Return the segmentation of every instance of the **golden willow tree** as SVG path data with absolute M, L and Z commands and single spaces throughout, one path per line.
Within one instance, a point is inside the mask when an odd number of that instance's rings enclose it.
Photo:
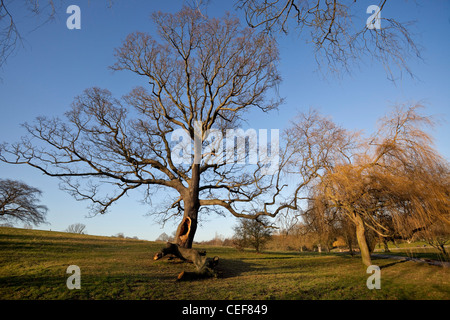
M 432 137 L 423 129 L 427 126 L 432 126 L 432 118 L 421 115 L 418 111 L 419 105 L 408 108 L 397 107 L 392 113 L 381 120 L 379 131 L 370 139 L 357 141 L 358 147 L 350 156 L 343 154 L 331 165 L 324 170 L 309 194 L 310 200 L 309 214 L 323 222 L 342 217 L 354 225 L 363 263 L 371 266 L 370 249 L 367 237 L 369 231 L 382 238 L 391 239 L 410 239 L 413 234 L 441 226 L 450 227 L 450 174 L 448 162 L 433 147 Z
M 197 227 L 199 210 L 208 207 L 240 217 L 255 218 L 263 213 L 256 214 L 235 207 L 248 203 L 267 192 L 273 176 L 264 174 L 264 161 L 255 162 L 252 169 L 242 169 L 241 161 L 253 156 L 241 150 L 250 142 L 238 143 L 237 150 L 231 149 L 232 156 L 237 155 L 238 160 L 224 161 L 210 158 L 222 153 L 227 130 L 237 128 L 244 113 L 256 108 L 266 112 L 279 106 L 280 99 L 269 97 L 270 90 L 276 86 L 280 79 L 277 72 L 278 52 L 273 40 L 246 27 L 242 27 L 237 19 L 228 15 L 220 19 L 206 18 L 196 10 L 184 8 L 176 14 L 155 13 L 152 17 L 157 29 L 157 36 L 139 32 L 130 34 L 115 54 L 117 61 L 111 69 L 130 71 L 147 81 L 149 86 L 136 88 L 121 99 L 114 98 L 108 90 L 95 87 L 87 89 L 74 100 L 71 110 L 64 115 L 66 119 L 39 117 L 34 124 L 25 124 L 29 134 L 19 143 L 11 145 L 5 144 L 0 149 L 3 162 L 29 165 L 41 170 L 44 174 L 62 179 L 64 188 L 78 199 L 92 201 L 94 213 L 105 213 L 112 204 L 134 189 L 145 189 L 148 201 L 158 189 L 166 195 L 176 195 L 164 214 L 182 216 L 176 235 L 176 242 L 183 247 L 191 247 Z M 207 136 L 214 129 L 216 139 Z M 189 141 L 179 142 L 179 138 L 186 137 Z

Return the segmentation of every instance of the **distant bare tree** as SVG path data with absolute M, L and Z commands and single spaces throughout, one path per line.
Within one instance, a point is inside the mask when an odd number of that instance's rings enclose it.
M 24 229 L 30 230 L 33 229 L 33 225 L 28 222 L 25 222 L 23 226 L 23 230 Z
M 251 220 L 245 219 L 241 219 L 238 223 L 234 228 L 234 234 L 233 239 L 235 246 L 240 248 L 249 247 L 255 248 L 256 252 L 260 252 L 271 237 L 273 230 L 272 228 L 267 227 L 268 221 L 266 217 L 260 217 L 260 218 Z
M 160 242 L 168 242 L 173 240 L 174 239 L 165 233 L 160 234 L 158 237 L 157 237 L 155 241 Z
M 279 234 L 286 236 L 287 236 L 295 229 L 299 222 L 299 220 L 300 214 L 294 213 L 292 213 L 288 211 L 284 212 L 283 212 L 278 215 L 276 221 L 276 225 L 280 228 L 279 230 Z
M 409 30 L 410 22 L 401 23 L 396 19 L 385 17 L 383 9 L 386 5 L 387 0 L 379 1 L 381 28 L 369 28 L 366 24 L 366 19 L 358 23 L 362 25 L 355 25 L 351 18 L 358 15 L 352 8 L 357 8 L 360 16 L 366 14 L 367 6 L 361 7 L 353 0 L 237 0 L 237 8 L 244 10 L 248 25 L 256 28 L 260 28 L 269 33 L 276 34 L 280 32 L 287 33 L 291 28 L 306 34 L 306 41 L 312 43 L 315 48 L 315 56 L 319 67 L 326 66 L 330 72 L 339 72 L 343 70 L 350 70 L 352 65 L 363 57 L 368 56 L 382 63 L 389 77 L 394 80 L 393 65 L 412 75 L 411 71 L 407 64 L 408 57 L 415 56 L 420 57 L 420 51 Z M 369 18 L 369 14 L 363 17 Z
M 10 223 L 2 223 L 1 222 L 0 227 L 3 227 L 14 228 L 14 225 Z
M 75 223 L 77 224 L 72 224 L 68 226 L 68 227 L 65 231 L 65 232 L 72 233 L 81 234 L 85 234 L 85 231 L 86 225 L 85 225 L 81 223 Z
M 30 186 L 22 182 L 8 179 L 0 179 L 0 220 L 13 223 L 14 222 L 21 221 L 30 224 L 38 225 L 46 222 L 45 216 L 48 210 L 46 206 L 39 204 L 39 198 L 43 192 L 36 188 Z

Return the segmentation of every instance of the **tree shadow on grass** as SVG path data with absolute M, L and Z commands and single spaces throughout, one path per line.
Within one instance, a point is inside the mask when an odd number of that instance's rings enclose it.
M 240 259 L 220 259 L 219 263 L 215 269 L 217 273 L 219 278 L 231 278 L 240 276 L 243 272 L 250 272 L 255 269 L 253 263 L 246 262 Z
M 396 260 L 386 264 L 380 266 L 380 269 L 384 269 L 395 265 L 403 263 L 409 261 L 406 259 L 400 259 Z M 387 257 L 373 256 L 375 257 L 371 257 L 375 260 L 379 260 L 383 261 L 388 260 L 390 259 Z M 373 264 L 373 261 L 372 262 Z
M 351 259 L 360 258 L 359 252 L 355 252 L 352 254 L 349 252 L 333 252 L 332 254 L 338 257 L 346 259 Z
M 407 262 L 407 260 L 399 260 L 397 261 L 396 261 L 380 266 L 380 269 L 384 269 L 401 263 Z
M 263 257 L 252 257 L 247 259 L 256 260 L 284 260 L 297 258 L 299 258 L 295 256 L 285 257 L 287 256 L 282 257 L 274 256 L 276 257 L 270 256 L 267 256 Z

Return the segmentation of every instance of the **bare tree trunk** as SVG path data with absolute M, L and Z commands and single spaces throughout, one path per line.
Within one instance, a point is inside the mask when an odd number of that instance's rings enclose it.
M 384 252 L 390 252 L 390 250 L 388 244 L 388 240 L 385 238 L 383 238 L 384 250 Z
M 445 248 L 445 244 L 441 244 L 440 246 L 439 244 L 439 249 L 441 252 L 445 260 L 449 260 L 450 257 L 448 253 Z
M 199 166 L 198 164 L 193 164 L 192 173 L 192 177 L 188 192 L 183 196 L 184 208 L 184 214 L 183 219 L 179 225 L 177 231 L 175 239 L 176 244 L 182 247 L 187 248 L 192 248 L 192 246 L 197 227 L 198 221 L 198 214 L 200 206 L 199 197 L 199 183 L 200 179 Z
M 354 256 L 353 246 L 352 237 L 349 235 L 346 236 L 349 249 L 349 251 L 352 257 L 353 256 Z
M 354 215 L 356 227 L 356 235 L 358 243 L 360 250 L 362 261 L 364 265 L 368 266 L 372 265 L 371 260 L 370 252 L 365 233 L 365 229 L 364 224 L 362 219 L 359 215 L 355 213 Z

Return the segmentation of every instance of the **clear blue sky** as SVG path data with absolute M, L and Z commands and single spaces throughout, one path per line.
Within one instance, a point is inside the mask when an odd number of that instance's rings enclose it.
M 74 97 L 88 87 L 97 86 L 108 89 L 117 97 L 127 93 L 136 85 L 145 85 L 145 80 L 125 72 L 113 73 L 107 68 L 114 63 L 113 51 L 129 33 L 136 31 L 155 32 L 149 15 L 154 11 L 176 12 L 182 7 L 182 0 L 150 1 L 114 1 L 112 8 L 107 8 L 107 0 L 86 1 L 60 1 L 55 19 L 35 29 L 44 20 L 33 17 L 16 1 L 10 8 L 17 18 L 18 27 L 24 38 L 24 47 L 19 48 L 0 72 L 0 141 L 15 142 L 25 133 L 19 124 L 32 121 L 38 115 L 59 116 L 68 110 Z M 443 0 L 426 1 L 389 1 L 382 13 L 382 17 L 391 17 L 404 21 L 417 20 L 414 29 L 417 41 L 423 46 L 423 61 L 414 60 L 408 61 L 417 79 L 405 76 L 395 84 L 388 80 L 382 65 L 367 61 L 353 69 L 353 73 L 339 78 L 325 78 L 318 72 L 312 53 L 314 49 L 293 33 L 287 36 L 279 36 L 281 59 L 280 71 L 283 78 L 279 94 L 287 99 L 278 111 L 271 114 L 253 113 L 249 114 L 249 127 L 283 129 L 297 112 L 314 107 L 331 116 L 338 123 L 349 129 L 362 129 L 369 133 L 374 130 L 376 119 L 386 113 L 389 106 L 398 103 L 420 101 L 427 106 L 426 113 L 434 115 L 443 122 L 434 132 L 437 149 L 450 160 L 449 125 L 450 93 L 449 79 L 450 63 L 450 2 Z M 106 214 L 87 218 L 87 202 L 78 202 L 58 188 L 59 180 L 44 176 L 30 167 L 0 164 L 0 177 L 21 180 L 44 191 L 42 202 L 49 207 L 47 218 L 51 225 L 41 225 L 38 229 L 63 231 L 71 223 L 85 223 L 88 234 L 111 235 L 121 232 L 128 236 L 136 236 L 142 239 L 154 240 L 162 232 L 171 233 L 176 227 L 177 220 L 163 228 L 150 217 L 144 216 L 152 209 L 140 204 L 138 195 L 123 199 Z M 210 216 L 203 219 L 196 235 L 198 241 L 212 239 L 216 233 L 231 237 L 235 218 Z M 66 7 L 75 3 L 81 7 L 81 30 L 67 30 L 66 25 Z M 219 16 L 227 10 L 234 12 L 233 1 L 211 0 L 208 14 Z M 368 17 L 364 8 L 378 1 L 362 1 L 360 15 L 356 14 L 355 20 L 365 21 Z

